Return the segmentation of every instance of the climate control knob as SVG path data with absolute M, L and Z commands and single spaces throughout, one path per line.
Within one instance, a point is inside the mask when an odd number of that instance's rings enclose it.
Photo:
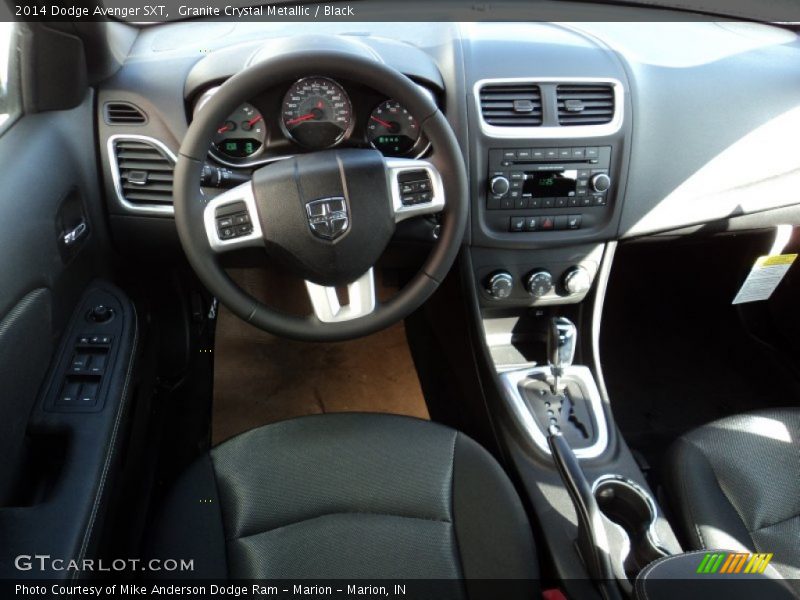
M 552 274 L 548 271 L 543 269 L 538 269 L 533 271 L 526 277 L 525 284 L 527 290 L 532 297 L 537 299 L 543 297 L 552 291 L 554 283 Z
M 491 179 L 490 184 L 490 189 L 491 193 L 497 196 L 503 196 L 507 194 L 510 188 L 510 184 L 508 179 L 503 176 L 496 176 Z
M 494 298 L 499 300 L 507 298 L 511 295 L 513 288 L 513 277 L 508 271 L 496 271 L 489 276 L 486 281 L 485 288 L 487 293 Z
M 575 266 L 567 271 L 563 278 L 563 284 L 564 288 L 570 295 L 577 294 L 582 294 L 588 292 L 592 284 L 592 276 L 586 268 L 581 266 Z
M 603 173 L 599 173 L 592 176 L 589 183 L 591 188 L 594 192 L 606 192 L 610 188 L 611 182 L 609 175 Z

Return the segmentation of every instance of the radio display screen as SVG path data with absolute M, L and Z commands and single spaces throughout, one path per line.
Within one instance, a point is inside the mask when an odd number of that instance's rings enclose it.
M 526 177 L 523 187 L 523 195 L 529 194 L 533 197 L 560 197 L 573 196 L 576 190 L 577 180 L 577 170 L 554 170 L 550 171 L 535 171 L 526 173 Z

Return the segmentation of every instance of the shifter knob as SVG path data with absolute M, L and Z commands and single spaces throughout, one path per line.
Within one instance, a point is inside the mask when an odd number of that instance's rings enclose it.
M 547 338 L 548 360 L 553 377 L 552 389 L 554 394 L 558 392 L 558 379 L 563 373 L 564 369 L 572 364 L 574 358 L 577 335 L 577 331 L 575 325 L 570 321 L 563 317 L 556 317 L 551 320 Z

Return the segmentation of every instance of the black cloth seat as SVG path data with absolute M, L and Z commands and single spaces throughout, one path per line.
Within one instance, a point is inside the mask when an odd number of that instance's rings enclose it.
M 758 411 L 722 419 L 699 428 L 678 439 L 669 452 L 667 466 L 668 492 L 686 538 L 693 549 L 720 549 L 775 554 L 770 564 L 800 593 L 800 408 L 786 408 Z
M 250 579 L 339 578 L 526 579 L 533 585 L 539 574 L 530 527 L 518 495 L 500 466 L 484 449 L 465 435 L 438 424 L 405 417 L 371 414 L 327 414 L 289 420 L 255 429 L 219 445 L 192 465 L 174 485 L 154 526 L 150 556 L 194 558 L 196 568 L 191 577 Z

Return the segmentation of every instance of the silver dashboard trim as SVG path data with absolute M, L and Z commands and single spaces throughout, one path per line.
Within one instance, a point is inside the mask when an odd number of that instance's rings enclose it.
M 621 129 L 624 118 L 625 91 L 621 81 L 615 78 L 591 77 L 521 77 L 519 78 L 490 78 L 478 80 L 473 87 L 473 94 L 478 118 L 482 132 L 489 137 L 501 139 L 566 139 L 600 137 L 607 136 L 617 133 Z M 614 93 L 615 106 L 614 117 L 609 123 L 600 125 L 522 127 L 504 127 L 487 124 L 483 118 L 480 101 L 480 91 L 483 86 L 490 84 L 506 84 L 508 83 L 555 84 L 605 83 L 611 85 Z
M 512 415 L 537 448 L 547 455 L 551 454 L 545 434 L 536 422 L 519 391 L 519 385 L 529 378 L 545 380 L 551 371 L 547 366 L 502 372 L 498 374 L 504 394 Z M 573 449 L 577 458 L 595 458 L 602 455 L 608 447 L 609 433 L 601 398 L 590 369 L 586 366 L 574 365 L 564 369 L 563 377 L 565 381 L 571 379 L 578 381 L 587 393 L 590 409 L 597 425 L 597 438 L 593 444 L 585 448 Z
M 157 147 L 164 152 L 173 163 L 177 165 L 177 155 L 160 140 L 149 136 L 132 134 L 116 134 L 109 137 L 107 141 L 107 151 L 113 185 L 119 204 L 124 208 L 129 211 L 141 214 L 168 215 L 174 215 L 174 209 L 173 205 L 145 204 L 133 203 L 125 198 L 120 177 L 118 160 L 115 149 L 115 142 L 123 140 L 136 141 L 149 143 Z

